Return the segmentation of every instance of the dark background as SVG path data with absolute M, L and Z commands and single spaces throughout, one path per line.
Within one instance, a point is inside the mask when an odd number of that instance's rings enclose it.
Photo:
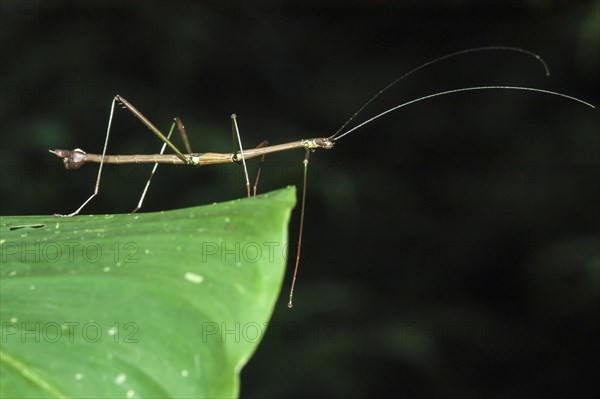
M 291 266 L 267 336 L 242 374 L 242 397 L 359 397 L 392 394 L 403 397 L 495 398 L 573 397 L 598 391 L 599 219 L 598 112 L 562 98 L 526 92 L 490 91 L 457 94 L 415 104 L 378 121 L 339 141 L 332 151 L 318 151 L 311 159 L 303 255 L 293 312 L 285 306 Z M 449 60 L 411 76 L 373 104 L 362 118 L 421 95 L 459 87 L 490 84 L 520 85 L 560 91 L 599 105 L 600 2 L 504 1 L 480 2 L 438 1 L 297 3 L 273 0 L 258 2 L 67 2 L 1 1 L 1 215 L 72 212 L 92 192 L 96 166 L 68 172 L 46 149 L 80 147 L 90 152 L 101 152 L 111 98 L 121 93 L 165 131 L 174 115 L 183 117 L 195 151 L 230 151 L 230 113 L 237 113 L 245 147 L 252 147 L 267 138 L 272 144 L 333 133 L 362 103 L 393 79 L 419 64 L 456 50 L 487 45 L 519 46 L 542 55 L 552 72 L 546 78 L 540 65 L 524 55 L 501 52 L 477 53 Z M 175 209 L 243 197 L 245 190 L 239 169 L 221 166 L 198 170 L 164 166 L 156 175 L 143 211 Z M 83 213 L 124 213 L 134 208 L 151 167 L 107 167 L 100 194 Z M 135 118 L 120 110 L 116 113 L 109 153 L 156 153 L 161 145 Z M 268 157 L 259 191 L 301 184 L 302 150 Z M 297 238 L 298 208 L 289 231 L 292 242 Z

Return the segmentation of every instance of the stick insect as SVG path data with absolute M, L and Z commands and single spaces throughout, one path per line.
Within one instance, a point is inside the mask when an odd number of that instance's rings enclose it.
M 59 149 L 49 151 L 62 159 L 66 169 L 77 169 L 87 163 L 100 163 L 94 190 L 90 196 L 80 207 L 70 214 L 55 214 L 55 216 L 70 217 L 77 215 L 99 192 L 99 187 L 104 164 L 154 164 L 150 175 L 134 213 L 141 209 L 152 178 L 157 169 L 158 164 L 166 164 L 198 166 L 233 163 L 241 164 L 244 172 L 247 196 L 251 197 L 250 181 L 246 164 L 246 160 L 257 157 L 262 157 L 261 162 L 267 154 L 295 149 L 303 149 L 305 153 L 303 164 L 303 185 L 298 242 L 294 271 L 290 289 L 288 307 L 293 307 L 293 296 L 300 258 L 305 210 L 308 162 L 310 154 L 318 149 L 332 149 L 341 138 L 390 113 L 412 104 L 436 97 L 470 91 L 493 90 L 513 90 L 534 92 L 561 97 L 595 109 L 592 104 L 566 94 L 537 88 L 516 86 L 473 86 L 437 92 L 414 99 L 388 109 L 350 128 L 346 128 L 359 114 L 380 96 L 405 78 L 426 67 L 452 57 L 480 51 L 507 51 L 520 53 L 533 58 L 539 62 L 543 68 L 547 77 L 550 73 L 546 63 L 539 55 L 521 48 L 500 46 L 473 48 L 455 52 L 436 58 L 413 69 L 392 81 L 376 93 L 330 136 L 305 139 L 269 146 L 265 140 L 255 148 L 244 151 L 235 113 L 231 116 L 232 126 L 232 136 L 239 149 L 226 153 L 193 153 L 186 131 L 180 118 L 175 117 L 169 132 L 166 136 L 134 106 L 120 95 L 116 95 L 112 102 L 102 154 L 87 153 L 78 148 L 71 151 Z M 163 142 L 162 148 L 158 154 L 128 155 L 110 155 L 106 153 L 116 103 L 129 111 Z M 182 152 L 170 139 L 176 126 L 187 152 Z M 253 190 L 256 194 L 260 171 L 259 167 Z M 167 146 L 175 153 L 163 154 Z

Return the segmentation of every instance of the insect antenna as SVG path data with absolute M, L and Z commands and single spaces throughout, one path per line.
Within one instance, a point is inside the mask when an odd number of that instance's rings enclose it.
M 402 80 L 411 75 L 424 68 L 449 58 L 470 53 L 484 51 L 508 51 L 520 53 L 530 56 L 540 62 L 544 70 L 546 76 L 550 75 L 549 69 L 545 61 L 537 54 L 521 48 L 504 46 L 489 46 L 485 47 L 472 48 L 454 52 L 434 59 L 418 66 L 392 81 L 380 90 L 365 103 L 345 122 L 341 125 L 333 135 L 328 138 L 333 139 L 341 133 L 351 121 L 353 121 L 364 109 L 385 92 L 390 89 Z
M 406 102 L 391 108 L 372 117 L 336 137 L 329 137 L 336 141 L 362 127 L 387 114 L 407 106 L 418 102 L 436 97 L 468 91 L 489 90 L 514 90 L 535 92 L 562 97 L 582 104 L 595 109 L 595 106 L 587 102 L 572 96 L 552 91 L 537 88 L 513 86 L 476 86 L 472 87 L 467 87 L 439 92 L 417 98 Z

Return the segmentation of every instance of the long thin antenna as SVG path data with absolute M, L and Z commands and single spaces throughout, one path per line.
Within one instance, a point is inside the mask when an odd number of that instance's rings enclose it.
M 596 108 L 593 105 L 577 98 L 564 94 L 547 90 L 527 87 L 509 86 L 478 86 L 474 87 L 468 87 L 450 90 L 439 92 L 414 99 L 389 109 L 371 118 L 348 130 L 335 138 L 335 135 L 330 137 L 334 142 L 371 122 L 387 114 L 404 107 L 424 100 L 445 95 L 467 91 L 484 90 L 495 90 L 499 89 L 504 90 L 517 90 L 537 92 L 562 97 L 582 104 L 592 108 Z
M 333 139 L 359 114 L 376 99 L 386 91 L 395 85 L 400 81 L 414 73 L 426 67 L 452 57 L 469 53 L 483 51 L 511 51 L 525 54 L 534 58 L 542 64 L 546 76 L 550 75 L 549 69 L 545 61 L 537 54 L 521 48 L 504 46 L 488 46 L 486 47 L 473 48 L 455 52 L 442 56 L 420 65 L 392 81 L 373 96 L 354 113 L 330 138 Z

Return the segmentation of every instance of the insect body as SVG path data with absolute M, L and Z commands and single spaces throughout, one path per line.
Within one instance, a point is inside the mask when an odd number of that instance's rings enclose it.
M 250 182 L 245 160 L 257 157 L 264 157 L 268 154 L 289 150 L 300 149 L 305 150 L 303 188 L 301 210 L 300 228 L 296 261 L 288 306 L 292 307 L 293 292 L 300 256 L 306 193 L 307 170 L 310 153 L 320 149 L 332 149 L 339 140 L 373 121 L 399 109 L 415 103 L 436 97 L 470 91 L 493 90 L 512 90 L 533 92 L 561 97 L 594 108 L 594 106 L 578 98 L 565 94 L 537 88 L 512 86 L 473 86 L 438 92 L 417 98 L 388 109 L 350 128 L 346 128 L 365 108 L 381 95 L 403 79 L 423 68 L 451 57 L 479 51 L 508 51 L 520 53 L 532 57 L 540 63 L 544 69 L 545 74 L 549 77 L 549 69 L 541 57 L 534 53 L 520 48 L 495 46 L 468 49 L 456 52 L 440 57 L 421 65 L 396 79 L 380 90 L 355 112 L 336 132 L 329 136 L 305 139 L 269 146 L 266 141 L 251 149 L 243 149 L 236 116 L 232 114 L 232 135 L 239 149 L 226 153 L 217 153 L 213 152 L 195 153 L 191 151 L 188 137 L 182 122 L 179 118 L 175 118 L 169 132 L 166 136 L 135 107 L 120 95 L 115 96 L 112 102 L 103 151 L 99 154 L 88 153 L 78 148 L 71 151 L 58 149 L 49 151 L 63 160 L 66 169 L 77 169 L 87 163 L 100 163 L 94 191 L 80 207 L 70 214 L 55 214 L 56 216 L 71 217 L 77 215 L 90 200 L 98 195 L 103 165 L 132 163 L 139 164 L 155 164 L 138 204 L 132 213 L 140 209 L 158 164 L 168 164 L 198 166 L 233 163 L 243 164 L 248 197 L 251 195 Z M 159 154 L 121 155 L 110 155 L 106 153 L 115 104 L 120 104 L 135 116 L 164 143 Z M 182 152 L 169 140 L 176 126 L 185 145 L 186 153 Z M 255 196 L 260 173 L 260 168 L 253 188 Z M 167 146 L 175 153 L 163 154 Z

